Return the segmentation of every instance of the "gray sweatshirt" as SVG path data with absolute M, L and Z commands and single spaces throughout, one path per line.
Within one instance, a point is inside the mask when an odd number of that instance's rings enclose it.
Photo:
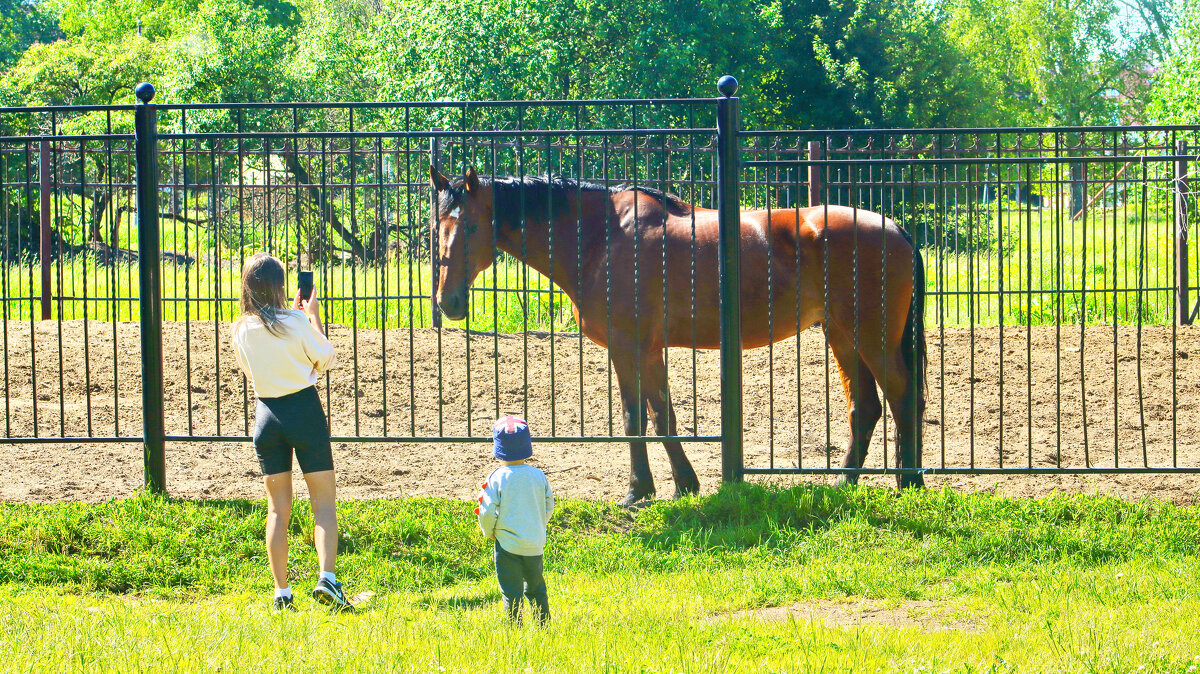
M 525 556 L 538 556 L 543 554 L 546 537 L 546 527 L 554 507 L 554 498 L 552 490 L 544 473 L 536 467 L 524 464 L 501 466 L 489 475 L 480 495 L 478 513 L 479 525 L 485 536 L 496 539 L 502 548 L 509 553 Z

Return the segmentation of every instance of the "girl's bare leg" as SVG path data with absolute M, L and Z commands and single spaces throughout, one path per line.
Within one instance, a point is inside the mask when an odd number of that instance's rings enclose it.
M 336 510 L 335 470 L 328 470 L 304 474 L 304 478 L 308 487 L 315 525 L 315 545 L 321 572 L 334 572 L 338 545 L 338 538 Z
M 266 476 L 264 478 L 267 494 L 268 509 L 265 540 L 272 575 L 277 589 L 289 588 L 287 569 L 288 555 L 288 540 L 287 536 L 292 506 L 292 484 L 290 471 Z

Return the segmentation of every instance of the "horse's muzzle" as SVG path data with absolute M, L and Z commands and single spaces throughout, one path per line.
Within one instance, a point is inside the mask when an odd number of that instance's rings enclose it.
M 439 297 L 438 303 L 443 315 L 453 321 L 463 320 L 467 315 L 467 297 L 465 292 L 463 293 L 456 293 Z

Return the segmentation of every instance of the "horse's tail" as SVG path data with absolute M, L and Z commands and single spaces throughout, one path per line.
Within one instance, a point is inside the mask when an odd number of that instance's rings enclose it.
M 918 462 L 921 455 L 922 421 L 926 388 L 926 373 L 928 364 L 924 320 L 924 310 L 926 290 L 923 259 L 919 249 L 905 230 L 905 235 L 913 249 L 913 293 L 908 316 L 903 333 L 901 351 L 910 375 L 904 394 L 907 402 L 906 406 L 914 416 L 913 433 L 914 448 Z

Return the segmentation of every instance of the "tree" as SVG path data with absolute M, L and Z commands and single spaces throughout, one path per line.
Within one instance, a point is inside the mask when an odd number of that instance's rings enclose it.
M 769 51 L 764 55 L 762 95 L 776 107 L 763 116 L 765 125 L 800 125 L 830 128 L 964 124 L 975 117 L 980 106 L 970 60 L 947 39 L 941 28 L 942 12 L 910 0 L 784 0 L 770 15 Z
M 1180 18 L 1175 41 L 1179 45 L 1158 73 L 1147 112 L 1156 122 L 1178 124 L 1200 124 L 1200 5 L 1194 5 Z
M 54 18 L 45 12 L 40 5 L 29 0 L 0 0 L 0 68 L 8 67 L 14 62 L 34 43 L 52 41 L 62 37 Z
M 995 93 L 998 118 L 991 121 L 1004 124 L 1055 124 L 1074 125 L 1115 122 L 1118 118 L 1117 99 L 1112 93 L 1127 88 L 1137 101 L 1142 81 L 1127 74 L 1141 71 L 1147 63 L 1151 43 L 1144 33 L 1126 32 L 1119 40 L 1113 32 L 1118 20 L 1115 0 L 950 0 L 944 5 L 949 17 L 947 32 L 979 65 L 978 70 L 988 79 L 986 88 Z
M 1135 30 L 1146 39 L 1147 45 L 1159 65 L 1169 60 L 1184 47 L 1188 46 L 1177 29 L 1189 14 L 1194 4 L 1189 0 L 1116 0 L 1118 6 L 1125 9 L 1124 13 L 1132 17 Z

